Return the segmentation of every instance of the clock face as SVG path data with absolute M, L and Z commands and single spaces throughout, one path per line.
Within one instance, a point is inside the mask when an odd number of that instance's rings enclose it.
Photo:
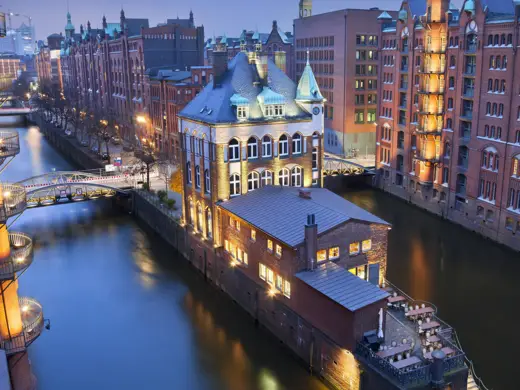
M 318 115 L 320 112 L 320 108 L 318 107 L 314 107 L 313 109 L 313 113 L 314 115 Z

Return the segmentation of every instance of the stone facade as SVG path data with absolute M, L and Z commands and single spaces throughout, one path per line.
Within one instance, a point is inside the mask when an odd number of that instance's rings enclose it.
M 349 156 L 371 154 L 375 154 L 375 142 L 378 74 L 379 62 L 378 43 L 379 27 L 376 18 L 381 14 L 380 10 L 347 9 L 321 14 L 312 14 L 312 1 L 306 1 L 300 13 L 300 18 L 294 20 L 295 46 L 295 72 L 297 79 L 301 74 L 307 60 L 307 54 L 323 95 L 327 100 L 325 104 L 325 129 L 324 142 L 326 151 L 337 154 Z M 305 10 L 308 16 L 303 16 Z
M 379 112 L 377 142 L 378 186 L 421 207 L 519 251 L 520 241 L 516 234 L 520 229 L 520 140 L 518 82 L 515 77 L 519 70 L 516 58 L 518 31 L 514 16 L 518 11 L 511 2 L 503 1 L 485 6 L 479 1 L 466 1 L 459 12 L 457 8 L 450 9 L 448 1 L 431 1 L 412 7 L 404 1 L 397 21 L 386 15 L 382 15 L 379 41 L 380 57 Z M 431 7 L 431 19 L 411 16 L 425 14 L 427 7 Z M 433 26 L 427 29 L 422 25 Z

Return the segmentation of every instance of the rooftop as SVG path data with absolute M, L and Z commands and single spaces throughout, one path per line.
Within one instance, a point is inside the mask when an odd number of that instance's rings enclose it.
M 328 262 L 313 270 L 299 272 L 295 276 L 311 287 L 352 312 L 388 297 L 388 293 L 376 286 L 354 275 L 344 268 L 332 262 Z
M 220 203 L 222 208 L 232 213 L 273 237 L 291 247 L 296 247 L 304 242 L 304 228 L 306 224 L 308 214 L 314 214 L 318 228 L 318 236 L 347 222 L 352 221 L 389 225 L 383 220 L 326 189 L 320 188 L 307 189 L 311 194 L 311 199 L 300 197 L 301 188 L 273 186 L 266 186 L 256 190 Z

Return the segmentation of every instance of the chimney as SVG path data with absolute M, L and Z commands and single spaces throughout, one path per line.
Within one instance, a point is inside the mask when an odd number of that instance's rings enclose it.
M 222 86 L 222 81 L 227 70 L 228 60 L 228 56 L 227 51 L 213 51 L 212 56 L 213 54 L 213 63 L 214 79 L 213 83 L 214 83 L 213 87 L 216 88 Z
M 260 79 L 265 80 L 267 83 L 268 69 L 268 58 L 266 54 L 262 53 L 257 53 L 256 65 L 258 74 L 259 74 Z
M 308 270 L 314 270 L 316 262 L 317 244 L 317 226 L 314 214 L 307 214 L 307 222 L 305 226 L 305 259 Z
M 281 70 L 285 73 L 286 73 L 286 55 L 285 51 L 277 51 L 274 53 L 275 57 L 275 65 Z

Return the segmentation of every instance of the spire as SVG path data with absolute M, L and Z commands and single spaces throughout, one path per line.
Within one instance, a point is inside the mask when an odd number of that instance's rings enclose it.
M 102 25 L 103 29 L 106 29 L 107 27 L 107 22 L 106 17 L 104 14 L 102 20 Z
M 126 25 L 126 21 L 125 14 L 123 8 L 121 9 L 120 18 L 120 26 L 121 34 L 123 34 L 125 33 Z
M 83 24 L 80 24 L 80 34 L 83 35 L 84 31 L 84 29 Z
M 191 9 L 190 10 L 190 14 L 189 18 L 191 27 L 194 27 L 194 15 Z
M 75 28 L 74 27 L 72 24 L 71 19 L 71 15 L 69 11 L 67 13 L 67 23 L 64 30 L 67 38 L 71 38 L 74 33 Z
M 323 96 L 320 91 L 318 84 L 316 80 L 309 61 L 309 51 L 307 51 L 307 58 L 306 65 L 303 72 L 298 84 L 295 100 L 302 102 L 323 103 L 325 100 Z
M 89 20 L 87 22 L 87 30 L 90 34 L 91 28 L 91 24 Z

